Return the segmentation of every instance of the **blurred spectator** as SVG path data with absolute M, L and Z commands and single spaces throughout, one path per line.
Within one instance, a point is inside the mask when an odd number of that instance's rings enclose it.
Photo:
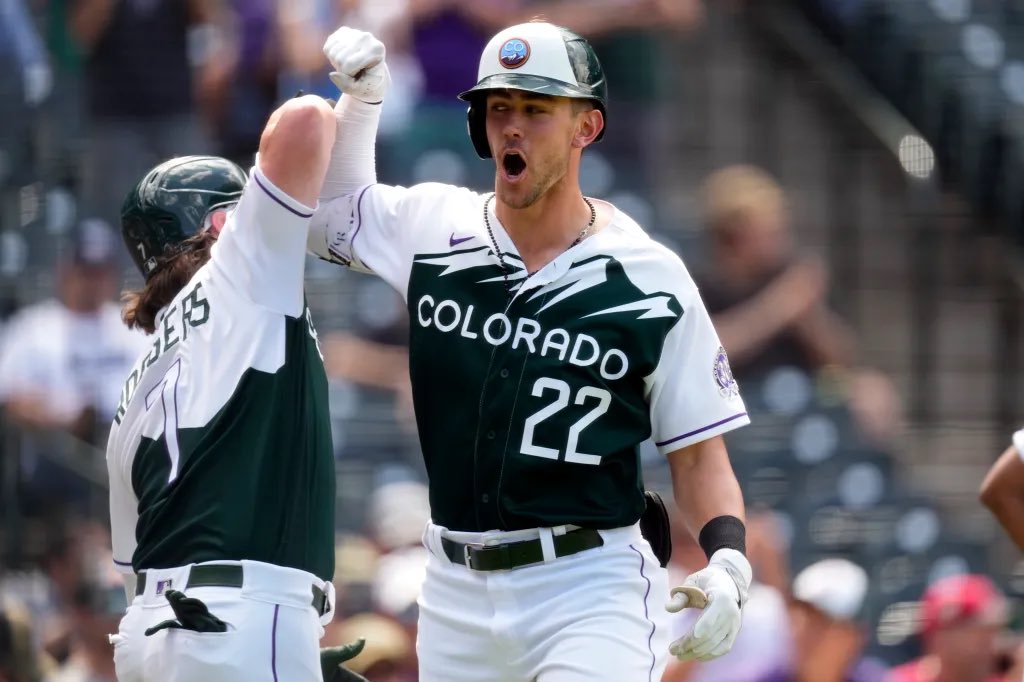
M 373 605 L 376 610 L 394 618 L 409 628 L 415 628 L 418 611 L 417 602 L 426 573 L 428 554 L 420 539 L 430 517 L 427 485 L 416 481 L 407 480 L 386 483 L 375 490 L 370 502 L 371 534 L 381 552 L 378 560 L 372 588 Z
M 0 81 L 0 190 L 0 207 L 4 207 L 4 189 L 35 179 L 33 140 L 31 126 L 35 108 L 49 93 L 52 83 L 52 74 L 45 50 L 23 0 L 0 0 L 0 73 L 4 74 Z M 5 222 L 6 216 L 0 213 L 0 228 Z
M 456 98 L 459 94 L 476 83 L 480 54 L 493 33 L 520 20 L 524 0 L 480 0 L 476 2 L 463 2 L 459 0 L 409 0 L 408 16 L 413 51 L 424 73 L 424 86 L 423 99 L 425 104 L 464 110 L 466 106 Z
M 219 155 L 233 160 L 244 168 L 252 166 L 266 120 L 278 101 L 278 75 L 281 64 L 278 28 L 278 0 L 227 0 L 230 9 L 236 46 L 227 63 L 218 65 L 217 73 L 207 69 L 207 78 L 212 81 L 204 91 L 201 103 L 205 117 L 209 121 Z
M 864 618 L 864 608 L 869 585 L 867 573 L 859 566 L 845 559 L 829 558 L 817 562 L 800 571 L 793 583 L 790 616 L 793 641 L 793 661 L 789 667 L 761 678 L 762 682 L 882 682 L 887 672 L 877 660 L 863 658 L 863 650 L 868 641 L 868 628 Z
M 1008 619 L 1008 605 L 1003 595 L 988 578 L 980 575 L 958 575 L 941 579 L 930 585 L 925 592 L 921 605 L 920 624 L 924 656 L 892 671 L 886 682 L 996 682 L 1002 678 L 997 674 L 998 638 Z
M 372 452 L 364 453 L 346 451 L 344 456 L 369 458 L 377 465 L 391 461 L 400 461 L 425 475 L 422 457 L 415 438 L 416 429 L 408 362 L 409 319 L 404 300 L 380 279 L 363 278 L 354 301 L 348 305 L 354 317 L 351 329 L 325 333 L 320 336 L 327 374 L 330 379 L 349 382 L 359 387 L 359 408 L 363 415 L 375 409 L 392 412 L 398 429 L 392 428 L 378 439 Z
M 414 682 L 418 679 L 414 637 L 398 623 L 383 615 L 371 613 L 358 614 L 332 626 L 322 642 L 322 646 L 333 646 L 354 641 L 360 638 L 366 639 L 365 647 L 360 654 L 346 663 L 346 667 L 374 682 Z
M 22 483 L 41 508 L 59 507 L 61 502 L 82 502 L 83 484 L 44 457 L 65 454 L 43 451 L 46 432 L 65 431 L 96 446 L 101 443 L 118 401 L 124 377 L 148 343 L 142 334 L 131 332 L 121 323 L 119 306 L 112 300 L 117 292 L 117 244 L 110 228 L 100 220 L 85 220 L 77 227 L 72 248 L 59 265 L 57 296 L 23 309 L 10 320 L 0 352 L 0 400 L 10 421 L 24 431 L 20 449 Z
M 788 365 L 812 375 L 828 368 L 854 369 L 855 345 L 851 330 L 828 306 L 828 273 L 819 258 L 799 254 L 792 234 L 788 203 L 782 187 L 767 172 L 752 166 L 732 166 L 716 171 L 706 181 L 702 189 L 703 221 L 711 236 L 712 261 L 706 270 L 695 273 L 704 300 L 730 358 L 732 369 L 739 382 L 763 379 L 771 370 Z M 848 387 L 849 402 L 865 435 L 883 441 L 892 438 L 898 425 L 898 400 L 890 381 L 873 370 L 851 372 Z
M 335 624 L 354 614 L 375 609 L 373 590 L 374 582 L 376 578 L 380 552 L 373 542 L 362 535 L 354 534 L 343 534 L 336 537 L 335 545 L 336 571 L 333 581 L 336 589 L 336 611 Z
M 36 650 L 32 632 L 30 615 L 24 608 L 12 601 L 0 601 L 0 682 L 40 682 L 42 678 L 42 659 Z
M 108 555 L 108 561 L 102 565 L 111 567 L 108 572 L 98 568 L 75 591 L 72 613 L 72 648 L 70 657 L 59 670 L 46 678 L 46 682 L 116 682 L 111 645 L 107 635 L 118 632 L 119 621 L 127 608 L 126 596 L 120 578 L 112 569 L 113 564 Z
M 222 0 L 70 0 L 68 19 L 72 33 L 84 57 L 87 119 L 81 192 L 88 212 L 110 221 L 117 220 L 125 192 L 146 169 L 169 157 L 210 151 L 196 102 L 206 101 L 220 93 L 232 71 L 236 53 L 228 29 L 228 15 Z M 194 82 L 190 60 L 200 69 Z
M 49 658 L 58 663 L 66 662 L 71 653 L 75 625 L 72 613 L 80 587 L 88 576 L 84 572 L 85 566 L 109 560 L 109 534 L 101 523 L 66 521 L 64 525 L 47 529 L 39 551 L 26 552 L 30 561 L 23 570 L 0 573 L 0 602 L 10 598 L 22 605 L 32 615 L 32 638 Z
M 5 83 L 20 84 L 22 89 L 20 100 L 31 107 L 37 105 L 49 95 L 52 85 L 52 73 L 46 51 L 23 0 L 0 0 L 0 63 L 11 64 L 16 68 L 6 70 Z
M 409 36 L 409 0 L 279 0 L 278 17 L 285 70 L 282 76 L 283 95 L 288 95 L 301 89 L 332 99 L 338 98 L 338 90 L 328 78 L 330 69 L 321 49 L 326 39 L 340 24 L 371 32 L 383 41 L 387 48 L 387 61 L 392 80 L 386 106 L 382 108 L 378 142 L 385 141 L 407 127 L 423 87 L 423 76 L 415 56 L 411 54 Z
M 1002 454 L 987 474 L 981 488 L 980 495 L 982 503 L 990 509 L 1018 548 L 1024 551 L 1024 428 L 1013 435 L 1013 442 Z

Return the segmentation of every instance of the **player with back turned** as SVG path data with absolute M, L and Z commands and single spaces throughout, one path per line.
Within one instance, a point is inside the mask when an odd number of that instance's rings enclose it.
M 146 281 L 142 290 L 127 293 L 123 316 L 127 326 L 147 332 L 152 343 L 125 381 L 107 448 L 114 561 L 124 575 L 130 606 L 112 640 L 119 682 L 275 681 L 319 682 L 323 679 L 318 643 L 332 614 L 331 582 L 334 572 L 334 458 L 328 411 L 326 377 L 303 286 L 307 233 L 334 139 L 335 124 L 331 109 L 320 98 L 306 97 L 288 101 L 272 115 L 263 134 L 256 163 L 248 176 L 230 161 L 215 157 L 185 157 L 168 160 L 148 172 L 127 196 L 122 213 L 123 238 Z M 334 679 L 353 679 L 337 666 Z
M 744 551 L 743 501 L 721 435 L 749 421 L 723 349 L 685 265 L 612 204 L 583 196 L 578 183 L 581 154 L 605 133 L 606 87 L 598 58 L 584 38 L 549 23 L 534 22 L 506 28 L 491 39 L 480 59 L 478 83 L 460 97 L 469 103 L 469 135 L 480 157 L 496 159 L 495 191 L 488 194 L 432 183 L 406 188 L 377 184 L 373 149 L 381 103 L 389 82 L 383 45 L 371 35 L 343 27 L 329 38 L 324 49 L 343 94 L 335 108 L 338 124 L 334 150 L 310 233 L 310 250 L 326 260 L 375 273 L 405 297 L 411 321 L 410 367 L 417 423 L 428 474 L 432 520 L 423 537 L 431 554 L 421 597 L 417 652 L 424 682 L 487 680 L 558 682 L 659 680 L 670 651 L 681 658 L 711 658 L 731 649 L 751 577 Z M 686 582 L 706 592 L 708 605 L 690 633 L 669 645 L 667 574 L 638 526 L 646 505 L 637 449 L 651 435 L 670 464 L 676 503 L 711 560 Z M 681 593 L 668 603 L 671 611 L 688 605 Z

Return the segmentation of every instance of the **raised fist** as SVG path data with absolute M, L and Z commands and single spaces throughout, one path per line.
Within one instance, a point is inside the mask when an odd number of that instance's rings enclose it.
M 386 50 L 384 44 L 370 33 L 343 26 L 329 36 L 324 45 L 323 51 L 334 70 L 328 75 L 341 92 L 367 103 L 377 104 L 382 101 L 391 81 L 387 66 L 385 62 Z

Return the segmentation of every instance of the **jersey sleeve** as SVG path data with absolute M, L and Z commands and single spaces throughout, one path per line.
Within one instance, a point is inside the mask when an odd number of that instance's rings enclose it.
M 1024 428 L 1014 433 L 1013 438 L 1013 444 L 1017 450 L 1018 453 L 1021 458 L 1024 459 Z
M 257 163 L 252 170 L 240 200 L 230 215 L 212 251 L 211 259 L 223 278 L 248 299 L 270 310 L 297 318 L 303 311 L 303 287 L 306 245 L 310 221 L 315 209 L 304 205 L 274 185 L 260 170 Z
M 107 460 L 109 483 L 109 500 L 113 562 L 120 573 L 133 574 L 132 560 L 137 544 L 135 531 L 138 519 L 138 502 L 129 481 L 125 476 L 118 460 L 111 452 L 109 446 Z
M 406 292 L 413 259 L 419 245 L 428 243 L 435 232 L 443 231 L 466 201 L 474 201 L 479 197 L 470 190 L 437 183 L 423 183 L 409 188 L 379 184 L 366 185 L 351 195 L 340 197 L 318 207 L 310 228 L 308 250 L 321 259 L 346 266 L 359 271 L 378 275 L 404 296 Z
M 660 453 L 665 454 L 748 424 L 749 419 L 736 382 L 732 375 L 727 356 L 697 289 L 688 273 L 682 268 L 682 286 L 678 290 L 683 310 L 682 316 L 667 334 L 657 368 L 647 379 L 653 437 Z

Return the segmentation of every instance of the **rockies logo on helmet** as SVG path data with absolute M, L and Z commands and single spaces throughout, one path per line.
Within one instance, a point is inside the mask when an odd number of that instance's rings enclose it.
M 529 45 L 525 40 L 517 38 L 513 38 L 506 41 L 501 48 L 499 58 L 500 63 L 506 68 L 511 69 L 519 68 L 527 61 L 530 55 L 530 49 Z

